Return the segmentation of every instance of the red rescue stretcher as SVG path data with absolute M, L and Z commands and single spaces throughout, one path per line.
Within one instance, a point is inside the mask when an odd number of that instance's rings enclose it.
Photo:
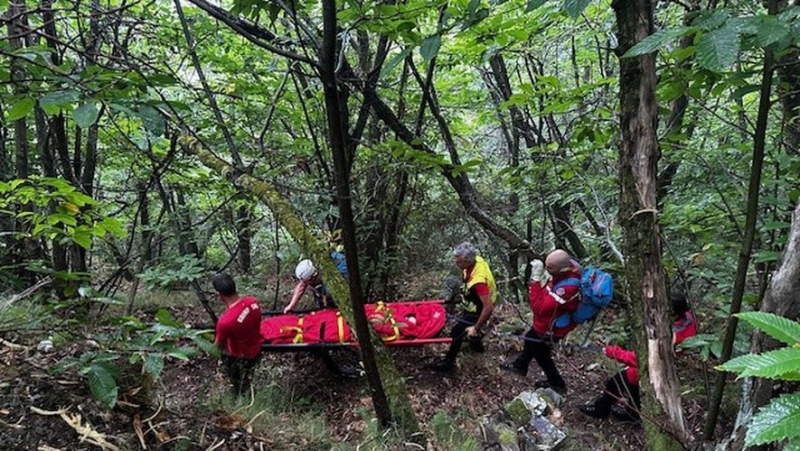
M 325 348 L 357 347 L 358 343 L 355 339 L 350 327 L 337 309 L 332 308 L 312 311 L 301 315 L 280 315 L 268 317 L 261 321 L 261 334 L 263 338 L 262 350 L 274 352 L 286 352 Z M 385 344 L 391 347 L 414 346 L 443 343 L 450 343 L 453 339 L 437 337 L 445 325 L 447 318 L 443 300 L 423 300 L 417 301 L 369 304 L 364 307 L 368 319 Z M 270 312 L 261 312 L 266 316 Z

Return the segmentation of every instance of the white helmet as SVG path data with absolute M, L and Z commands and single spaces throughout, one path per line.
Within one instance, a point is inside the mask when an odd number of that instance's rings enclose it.
M 317 275 L 317 270 L 310 259 L 306 259 L 299 262 L 295 270 L 295 274 L 297 278 L 304 281 L 308 280 Z

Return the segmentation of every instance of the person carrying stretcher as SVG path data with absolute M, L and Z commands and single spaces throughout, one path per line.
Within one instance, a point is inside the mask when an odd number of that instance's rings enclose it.
M 626 365 L 625 369 L 607 380 L 604 391 L 593 403 L 579 407 L 580 411 L 589 416 L 596 418 L 606 418 L 612 413 L 626 420 L 638 421 L 641 404 L 638 380 L 637 358 L 635 353 L 618 346 L 606 346 L 603 350 L 605 355 Z M 673 345 L 677 345 L 698 333 L 695 318 L 690 310 L 686 297 L 681 294 L 674 294 L 671 299 L 673 318 L 672 328 L 673 336 Z M 619 401 L 624 401 L 624 413 L 619 414 L 611 409 Z
M 239 396 L 249 391 L 251 375 L 260 355 L 262 340 L 260 331 L 261 317 L 261 310 L 255 297 L 249 296 L 240 297 L 237 292 L 235 282 L 229 274 L 217 274 L 212 279 L 212 284 L 222 302 L 226 305 L 226 309 L 217 322 L 215 332 L 215 344 L 222 352 L 222 361 L 232 385 L 234 395 Z
M 327 287 L 324 283 L 321 276 L 311 260 L 306 259 L 299 262 L 295 270 L 295 275 L 298 281 L 293 291 L 291 300 L 283 310 L 284 314 L 291 312 L 301 299 L 306 290 L 311 289 L 313 293 L 314 299 L 319 309 L 336 307 L 334 301 Z M 336 264 L 343 277 L 347 280 L 348 276 L 347 268 L 343 255 L 337 252 L 332 252 L 331 256 Z
M 283 310 L 284 314 L 289 314 L 299 302 L 307 289 L 311 289 L 318 309 L 336 308 L 334 300 L 317 269 L 311 260 L 306 259 L 299 262 L 295 269 L 295 275 L 298 280 L 289 303 Z M 313 356 L 320 359 L 328 371 L 334 375 L 348 377 L 355 377 L 359 374 L 353 369 L 348 367 L 342 367 L 335 362 L 328 351 L 324 349 L 317 349 L 310 352 Z M 338 252 L 332 252 L 331 257 L 344 278 L 348 278 L 348 272 L 344 255 Z
M 477 255 L 477 249 L 469 242 L 463 242 L 455 248 L 453 254 L 455 264 L 462 272 L 464 299 L 461 313 L 456 319 L 456 323 L 451 331 L 452 342 L 446 356 L 440 361 L 429 366 L 432 370 L 440 372 L 450 372 L 454 370 L 457 357 L 461 349 L 464 339 L 468 339 L 472 349 L 478 352 L 484 352 L 482 327 L 486 324 L 493 310 L 497 295 L 494 277 L 486 261 L 481 257 Z
M 500 365 L 504 369 L 523 376 L 527 375 L 529 363 L 535 359 L 547 378 L 534 383 L 536 387 L 549 387 L 563 394 L 567 390 L 565 381 L 560 374 L 552 358 L 552 346 L 560 341 L 577 326 L 573 321 L 562 327 L 555 326 L 556 318 L 565 313 L 573 312 L 578 308 L 581 298 L 580 286 L 581 268 L 572 260 L 566 251 L 558 249 L 548 255 L 545 262 L 535 260 L 531 262 L 531 279 L 529 287 L 529 300 L 533 315 L 533 323 L 531 329 L 526 333 L 523 351 L 513 362 Z M 551 277 L 548 282 L 545 278 L 545 270 Z

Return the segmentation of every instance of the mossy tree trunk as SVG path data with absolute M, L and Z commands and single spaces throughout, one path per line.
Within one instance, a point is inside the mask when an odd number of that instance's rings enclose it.
M 625 280 L 629 302 L 628 312 L 631 320 L 632 338 L 637 352 L 640 374 L 640 384 L 643 394 L 643 413 L 648 449 L 661 450 L 684 449 L 682 443 L 686 433 L 679 393 L 679 385 L 672 348 L 665 274 L 661 259 L 661 243 L 658 221 L 657 198 L 657 162 L 661 154 L 656 134 L 657 118 L 655 55 L 650 54 L 632 58 L 620 58 L 620 120 L 622 132 L 619 163 L 620 191 L 619 219 L 624 229 Z M 653 3 L 647 0 L 615 0 L 611 4 L 617 16 L 619 51 L 620 56 L 638 42 L 652 33 L 654 28 Z
M 306 255 L 318 264 L 320 272 L 334 298 L 338 300 L 337 304 L 341 313 L 350 324 L 356 324 L 348 286 L 329 256 L 328 248 L 325 242 L 313 234 L 306 226 L 293 206 L 275 189 L 267 183 L 249 175 L 238 172 L 232 166 L 201 146 L 199 142 L 185 135 L 182 140 L 185 147 L 200 158 L 204 165 L 215 170 L 222 176 L 228 179 L 236 186 L 252 194 L 267 205 Z M 362 337 L 358 340 L 362 345 L 369 340 L 372 344 L 380 377 L 392 415 L 392 422 L 408 435 L 419 433 L 419 427 L 413 410 L 411 406 L 404 380 L 397 370 L 391 357 L 378 336 L 371 331 L 368 338 Z

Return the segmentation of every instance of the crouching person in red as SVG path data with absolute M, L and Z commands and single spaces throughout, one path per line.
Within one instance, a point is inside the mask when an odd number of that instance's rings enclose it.
M 611 413 L 618 414 L 611 409 L 620 399 L 625 401 L 625 412 L 618 415 L 625 420 L 638 421 L 641 404 L 638 382 L 638 371 L 636 354 L 619 346 L 608 346 L 603 349 L 605 355 L 626 365 L 625 369 L 606 381 L 604 393 L 596 398 L 594 403 L 578 408 L 586 415 L 597 418 L 607 418 Z M 671 297 L 673 320 L 672 329 L 674 346 L 691 337 L 697 335 L 697 328 L 695 319 L 689 308 L 686 298 L 679 293 Z
M 227 274 L 217 274 L 212 279 L 212 283 L 220 299 L 227 307 L 217 322 L 215 344 L 222 352 L 222 361 L 228 376 L 231 381 L 234 395 L 239 396 L 250 391 L 251 375 L 260 355 L 262 340 L 260 332 L 261 311 L 256 299 L 251 296 L 239 297 L 234 280 Z
M 505 364 L 501 367 L 525 377 L 531 360 L 535 359 L 546 376 L 546 380 L 541 380 L 534 383 L 538 387 L 549 387 L 561 393 L 566 393 L 566 384 L 559 372 L 552 358 L 552 346 L 566 336 L 577 325 L 573 322 L 564 327 L 558 327 L 554 325 L 556 318 L 565 313 L 573 312 L 578 308 L 580 300 L 580 284 L 581 276 L 580 267 L 572 260 L 567 252 L 557 249 L 549 254 L 544 263 L 539 260 L 531 262 L 531 279 L 529 287 L 529 300 L 533 315 L 533 325 L 526 335 L 523 351 L 511 364 Z M 552 276 L 549 282 L 543 283 L 545 269 Z

